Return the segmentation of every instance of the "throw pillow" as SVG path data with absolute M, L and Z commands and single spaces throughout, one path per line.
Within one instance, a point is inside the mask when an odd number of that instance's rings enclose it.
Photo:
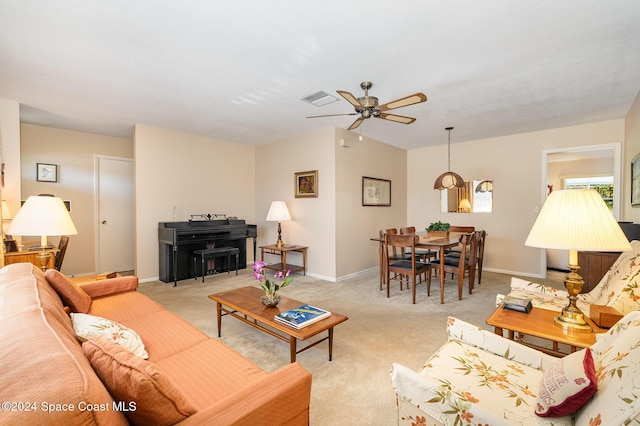
M 92 300 L 90 296 L 80 287 L 71 281 L 64 275 L 54 269 L 50 269 L 46 271 L 45 275 L 48 282 L 58 294 L 65 305 L 69 307 L 74 312 L 85 313 L 89 312 Z
M 75 335 L 82 341 L 88 340 L 94 338 L 100 338 L 111 341 L 116 345 L 127 349 L 137 356 L 146 359 L 148 358 L 148 354 L 140 337 L 135 331 L 116 322 L 100 317 L 87 314 L 75 313 L 70 313 Z
M 597 390 L 597 384 L 594 363 L 590 349 L 588 348 L 573 353 L 559 360 L 544 372 L 540 385 L 535 412 L 540 417 L 559 417 L 569 415 L 575 412 L 590 400 Z
M 156 365 L 135 356 L 130 352 L 114 344 L 110 341 L 101 339 L 93 339 L 82 344 L 83 351 L 90 362 L 92 367 L 112 396 L 116 401 L 120 401 L 130 410 L 124 413 L 132 424 L 151 425 L 172 425 L 181 421 L 196 412 L 195 408 L 182 396 L 178 390 L 160 371 Z

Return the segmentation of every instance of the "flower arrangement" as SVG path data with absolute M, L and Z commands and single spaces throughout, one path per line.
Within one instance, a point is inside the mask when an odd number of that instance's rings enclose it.
M 255 279 L 260 282 L 260 286 L 265 291 L 265 296 L 261 297 L 261 301 L 268 306 L 276 306 L 280 299 L 277 293 L 280 289 L 286 287 L 293 281 L 293 277 L 290 276 L 292 270 L 283 271 L 279 271 L 275 273 L 273 282 L 266 278 L 265 279 L 264 263 L 263 261 L 254 263 L 253 268 L 254 272 L 253 274 Z M 281 280 L 279 283 L 275 280 Z

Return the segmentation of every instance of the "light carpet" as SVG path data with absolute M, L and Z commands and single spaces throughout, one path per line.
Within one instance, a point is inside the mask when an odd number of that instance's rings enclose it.
M 348 320 L 334 328 L 333 360 L 329 362 L 326 342 L 297 355 L 297 361 L 313 375 L 310 412 L 310 425 L 396 425 L 395 397 L 389 377 L 390 364 L 396 361 L 416 371 L 446 340 L 446 318 L 453 316 L 490 330 L 485 321 L 495 308 L 496 293 L 508 293 L 511 275 L 484 272 L 482 285 L 476 285 L 473 294 L 469 295 L 466 281 L 462 300 L 457 300 L 457 284 L 448 278 L 445 290 L 445 304 L 440 304 L 439 279 L 434 279 L 430 298 L 426 294 L 426 282 L 417 286 L 417 304 L 411 304 L 411 290 L 400 291 L 398 283 L 391 283 L 391 298 L 386 298 L 386 290 L 380 290 L 377 270 L 350 279 L 335 283 L 296 274 L 293 283 L 281 291 L 281 295 L 349 316 Z M 257 287 L 250 268 L 236 274 L 223 273 L 196 280 L 182 280 L 175 289 L 172 283 L 152 282 L 140 284 L 139 290 L 195 325 L 210 336 L 217 338 L 215 303 L 206 296 L 220 291 L 249 285 Z M 234 318 L 224 317 L 222 323 L 222 341 L 229 346 L 267 371 L 273 371 L 289 363 L 289 345 Z M 534 281 L 562 286 L 557 275 L 551 279 Z

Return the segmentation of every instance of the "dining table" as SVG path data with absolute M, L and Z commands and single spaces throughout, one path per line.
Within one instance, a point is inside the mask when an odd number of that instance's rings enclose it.
M 420 238 L 415 248 L 428 249 L 438 251 L 439 259 L 439 271 L 441 304 L 444 304 L 444 290 L 443 292 L 445 278 L 444 265 L 444 258 L 447 249 L 454 248 L 460 244 L 460 236 L 464 233 L 458 232 L 450 232 L 445 236 L 438 235 L 434 236 L 424 231 L 415 233 Z M 380 281 L 381 288 L 385 281 L 384 256 L 384 238 L 378 237 L 370 240 L 379 242 Z

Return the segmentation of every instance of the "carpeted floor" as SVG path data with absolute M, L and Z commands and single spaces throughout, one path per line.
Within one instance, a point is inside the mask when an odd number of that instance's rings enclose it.
M 511 275 L 484 272 L 482 285 L 476 285 L 473 295 L 469 295 L 466 283 L 462 301 L 457 301 L 457 285 L 448 279 L 445 291 L 445 304 L 441 304 L 438 281 L 434 281 L 430 298 L 426 296 L 426 284 L 418 285 L 417 304 L 411 305 L 411 292 L 406 289 L 401 292 L 398 283 L 392 283 L 390 298 L 386 299 L 386 291 L 379 291 L 377 271 L 335 283 L 295 274 L 294 283 L 282 290 L 281 294 L 325 309 L 347 315 L 349 320 L 335 327 L 333 361 L 328 361 L 326 342 L 298 355 L 298 362 L 313 375 L 310 417 L 312 426 L 329 425 L 396 425 L 395 396 L 389 380 L 389 367 L 393 361 L 417 370 L 446 340 L 446 318 L 453 316 L 488 329 L 485 320 L 495 308 L 496 293 L 508 293 Z M 204 280 L 182 280 L 175 289 L 172 283 L 153 282 L 140 284 L 139 291 L 148 295 L 213 337 L 217 336 L 215 317 L 215 303 L 206 296 L 227 289 L 257 284 L 249 269 L 241 270 L 237 277 L 233 273 L 209 276 Z M 225 317 L 222 323 L 222 341 L 267 371 L 274 371 L 289 362 L 289 348 L 287 344 L 232 318 Z M 562 286 L 559 274 L 547 280 L 534 280 Z

